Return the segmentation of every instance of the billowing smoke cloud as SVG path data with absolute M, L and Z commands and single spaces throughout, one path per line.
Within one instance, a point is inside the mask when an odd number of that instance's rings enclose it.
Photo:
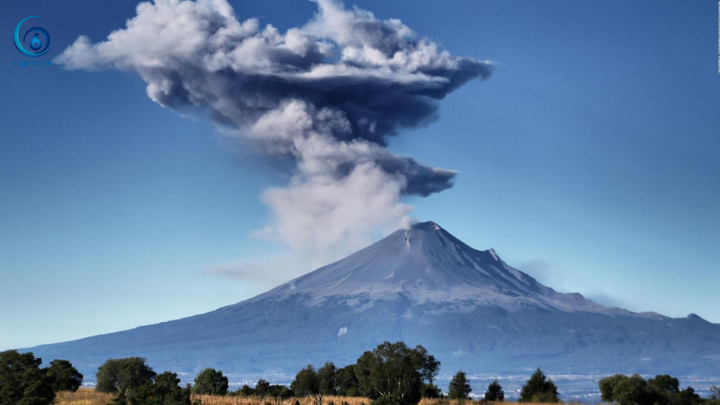
M 105 41 L 94 44 L 82 35 L 55 60 L 68 69 L 98 70 L 113 69 L 135 72 L 147 83 L 147 95 L 159 104 L 180 112 L 197 108 L 205 110 L 221 127 L 228 127 L 267 154 L 292 157 L 298 165 L 288 186 L 268 189 L 261 199 L 273 210 L 272 224 L 259 233 L 285 242 L 295 250 L 328 250 L 342 245 L 351 250 L 368 241 L 362 236 L 381 227 L 394 227 L 413 208 L 401 202 L 402 195 L 426 196 L 452 187 L 455 171 L 422 165 L 411 158 L 394 154 L 386 150 L 387 140 L 403 128 L 421 126 L 436 119 L 437 101 L 473 78 L 487 78 L 493 69 L 491 63 L 455 56 L 439 48 L 437 44 L 416 34 L 398 20 L 378 20 L 372 13 L 358 9 L 349 10 L 336 0 L 316 0 L 320 11 L 305 26 L 282 33 L 269 24 L 262 29 L 255 18 L 240 22 L 226 0 L 158 0 L 137 5 L 137 15 L 128 21 L 125 28 L 112 32 Z

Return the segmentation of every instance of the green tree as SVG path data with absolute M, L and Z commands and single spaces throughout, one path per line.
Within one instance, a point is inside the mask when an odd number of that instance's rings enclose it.
M 201 395 L 226 395 L 229 385 L 228 378 L 224 376 L 222 372 L 211 368 L 206 368 L 198 374 L 194 381 L 192 389 L 193 393 Z
M 451 399 L 467 399 L 472 390 L 465 373 L 459 370 L 451 380 L 449 386 L 448 397 Z
M 691 386 L 685 389 L 680 391 L 674 395 L 670 397 L 669 403 L 672 405 L 697 405 L 704 404 L 704 402 Z
M 82 384 L 83 378 L 84 376 L 76 370 L 68 360 L 53 360 L 47 369 L 47 375 L 53 382 L 53 387 L 54 391 L 77 391 Z
M 692 387 L 688 387 L 682 390 L 680 389 L 678 379 L 667 374 L 665 375 L 658 375 L 648 381 L 649 397 L 650 397 L 648 402 L 653 401 L 653 404 L 664 405 L 697 405 L 703 403 L 703 400 L 697 395 Z
M 492 383 L 489 384 L 483 398 L 487 401 L 495 401 L 500 402 L 504 401 L 504 392 L 502 387 L 496 378 Z
M 601 400 L 607 402 L 614 402 L 614 390 L 616 385 L 622 380 L 628 378 L 627 376 L 620 374 L 615 374 L 615 375 L 604 378 L 599 381 L 599 387 L 601 394 Z
M 355 372 L 359 387 L 359 393 L 374 400 L 380 400 L 376 405 L 380 403 L 405 405 L 419 402 L 424 378 L 433 378 L 437 373 L 440 363 L 429 356 L 423 346 L 418 346 L 414 349 L 410 349 L 402 342 L 391 343 L 385 342 L 373 350 L 365 352 L 358 360 L 355 366 Z
M 338 395 L 345 396 L 356 396 L 360 395 L 358 381 L 355 374 L 355 365 L 349 365 L 345 367 L 337 370 L 336 375 L 336 381 L 338 389 Z
M 238 390 L 237 394 L 241 396 L 248 397 L 253 395 L 254 394 L 254 390 L 246 384 L 245 384 Z
M 601 379 L 599 383 L 602 401 L 615 402 L 621 405 L 699 405 L 704 401 L 697 395 L 692 386 L 680 391 L 678 379 L 668 375 L 658 375 L 647 381 L 639 375 L 628 376 L 618 374 Z
M 53 380 L 47 376 L 46 370 L 39 367 L 43 360 L 34 357 L 33 353 L 20 353 L 15 350 L 0 352 L 0 405 L 47 405 L 53 402 L 55 394 L 52 384 Z
M 116 359 L 108 359 L 103 365 L 99 367 L 96 377 L 97 383 L 96 390 L 100 392 L 111 393 L 118 393 L 117 403 L 123 403 L 130 393 L 135 389 L 152 382 L 156 374 L 145 362 L 145 358 L 133 357 L 128 358 Z
M 417 360 L 418 364 L 422 364 L 421 371 L 422 376 L 429 384 L 433 384 L 434 380 L 439 372 L 441 363 L 432 355 L 428 354 L 427 350 L 423 346 L 419 345 L 413 350 L 416 357 L 417 355 Z
M 522 388 L 519 400 L 519 402 L 531 402 L 554 403 L 560 402 L 558 395 L 557 388 L 553 381 L 547 378 L 539 367 L 536 371 Z
M 441 390 L 434 384 L 432 383 L 424 383 L 421 389 L 421 397 L 424 398 L 440 398 L 442 394 Z
M 269 394 L 270 386 L 269 382 L 263 379 L 259 379 L 256 385 L 254 390 L 256 395 L 260 396 L 262 398 Z
M 660 405 L 669 405 L 674 400 L 679 398 L 680 391 L 678 379 L 666 374 L 667 375 L 659 375 L 649 380 L 646 388 L 647 392 L 645 394 L 646 398 L 645 402 Z
M 267 395 L 273 398 L 275 403 L 278 404 L 283 400 L 292 397 L 294 393 L 287 387 L 283 385 L 270 385 L 267 392 Z
M 318 373 L 311 364 L 304 368 L 296 375 L 295 379 L 291 384 L 291 388 L 298 396 L 311 396 L 317 405 L 322 405 L 322 400 L 323 396 L 320 387 L 320 378 Z
M 648 380 L 648 388 L 658 393 L 663 394 L 668 396 L 672 396 L 680 392 L 678 379 L 666 374 L 667 375 L 658 375 L 652 379 Z
M 166 372 L 157 376 L 153 383 L 148 383 L 133 390 L 128 394 L 128 400 L 131 405 L 190 405 L 191 401 L 190 397 L 191 391 L 189 388 L 181 388 L 178 384 L 181 382 L 176 373 Z
M 337 370 L 336 366 L 331 362 L 326 362 L 322 367 L 318 369 L 319 384 L 319 388 L 322 394 L 328 396 L 337 394 L 337 377 L 336 379 Z
M 613 392 L 613 400 L 622 405 L 653 405 L 656 401 L 649 388 L 647 381 L 643 379 L 640 375 L 634 374 L 632 376 L 619 380 L 615 386 Z
M 608 402 L 615 402 L 621 405 L 640 405 L 667 404 L 668 398 L 662 387 L 667 387 L 673 385 L 663 378 L 658 379 L 652 386 L 643 378 L 637 374 L 630 376 L 617 374 L 600 380 L 599 385 L 601 392 L 601 400 Z

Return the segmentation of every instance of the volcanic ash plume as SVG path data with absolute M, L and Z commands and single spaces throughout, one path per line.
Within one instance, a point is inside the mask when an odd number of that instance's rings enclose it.
M 366 242 L 364 234 L 387 226 L 396 227 L 412 207 L 401 202 L 402 195 L 426 196 L 452 187 L 455 171 L 423 165 L 411 158 L 391 153 L 386 147 L 388 137 L 396 135 L 400 129 L 427 124 L 436 118 L 436 101 L 475 77 L 486 78 L 492 73 L 491 63 L 452 55 L 427 38 L 421 38 L 397 19 L 379 20 L 371 13 L 357 8 L 350 10 L 335 0 L 317 0 L 318 12 L 306 25 L 282 33 L 270 24 L 261 28 L 257 19 L 239 20 L 226 0 L 160 0 L 138 4 L 136 16 L 128 21 L 126 27 L 112 32 L 104 42 L 94 43 L 82 35 L 55 60 L 66 68 L 89 70 L 116 69 L 138 73 L 147 84 L 148 97 L 161 105 L 180 112 L 203 108 L 219 126 L 230 128 L 266 154 L 293 157 L 297 166 L 288 186 L 268 189 L 261 198 L 272 210 L 274 220 L 262 233 L 282 241 L 297 250 L 326 250 L 342 246 L 354 248 Z

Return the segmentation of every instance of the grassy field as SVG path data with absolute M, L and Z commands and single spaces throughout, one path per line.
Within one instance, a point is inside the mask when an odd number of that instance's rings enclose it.
M 246 397 L 193 395 L 192 399 L 200 399 L 203 405 L 296 405 L 295 402 L 298 401 L 300 405 L 313 405 L 314 401 L 310 397 L 302 398 L 293 398 L 276 402 L 273 398 Z M 369 405 L 371 401 L 367 398 L 355 397 L 323 397 L 323 405 Z
M 54 404 L 59 405 L 106 405 L 111 400 L 112 396 L 108 394 L 97 392 L 93 389 L 81 389 L 76 392 L 63 391 L 57 393 Z
M 246 397 L 226 396 L 212 396 L 194 395 L 192 399 L 200 399 L 203 405 L 297 405 L 296 400 L 301 405 L 313 405 L 314 403 L 311 398 L 290 399 L 276 402 L 271 398 Z M 74 392 L 59 392 L 54 403 L 56 405 L 105 405 L 112 399 L 111 395 L 97 392 L 93 389 L 84 388 Z M 355 397 L 323 397 L 323 405 L 369 405 L 371 401 L 367 398 Z M 445 399 L 424 399 L 417 405 L 472 405 L 472 401 L 453 401 Z M 506 402 L 507 405 L 516 405 L 516 403 L 510 402 Z M 540 404 L 530 404 L 526 403 L 522 405 L 542 405 Z

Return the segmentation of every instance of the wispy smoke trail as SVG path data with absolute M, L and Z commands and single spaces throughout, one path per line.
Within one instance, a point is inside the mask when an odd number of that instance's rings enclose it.
M 400 202 L 403 195 L 427 196 L 451 187 L 455 172 L 421 164 L 408 157 L 396 155 L 386 149 L 387 138 L 398 134 L 399 129 L 421 125 L 436 119 L 436 101 L 475 77 L 487 78 L 493 69 L 490 63 L 449 54 L 432 41 L 419 37 L 397 19 L 379 20 L 372 13 L 355 8 L 350 10 L 335 0 L 317 0 L 319 11 L 305 26 L 281 32 L 269 24 L 261 29 L 256 18 L 240 22 L 226 0 L 158 0 L 137 5 L 137 15 L 128 21 L 125 28 L 112 32 L 105 41 L 94 44 L 82 35 L 55 60 L 68 69 L 98 70 L 109 69 L 137 72 L 147 84 L 148 96 L 161 105 L 179 111 L 197 107 L 206 110 L 217 124 L 230 128 L 268 154 L 295 158 L 297 168 L 288 186 L 268 189 L 261 198 L 273 211 L 273 221 L 261 234 L 283 241 L 295 250 L 320 251 L 342 247 L 356 248 L 370 231 L 387 226 L 395 227 L 413 207 Z

